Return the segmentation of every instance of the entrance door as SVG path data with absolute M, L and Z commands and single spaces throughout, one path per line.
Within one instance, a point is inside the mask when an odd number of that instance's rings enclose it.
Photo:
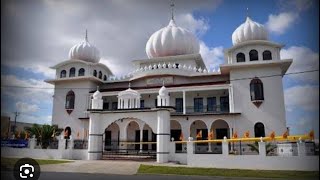
M 148 142 L 148 130 L 143 130 L 143 142 Z M 143 150 L 148 150 L 148 144 L 143 144 L 142 147 Z
M 140 142 L 140 130 L 136 130 L 135 133 L 135 142 Z M 140 144 L 135 144 L 135 150 L 140 150 Z
M 157 141 L 156 134 L 152 132 L 152 142 L 156 142 Z M 156 144 L 152 144 L 152 151 L 156 151 Z
M 174 137 L 174 141 L 180 141 L 181 130 L 171 130 L 171 136 L 170 141 L 172 137 L 173 139 Z M 176 151 L 182 151 L 182 144 L 180 143 L 176 143 Z
M 216 129 L 216 138 L 219 139 L 223 139 L 225 135 L 228 139 L 228 129 L 224 128 L 220 128 L 222 129 Z M 216 143 L 220 145 L 222 143 Z
M 105 131 L 105 150 L 110 151 L 111 151 L 111 131 Z

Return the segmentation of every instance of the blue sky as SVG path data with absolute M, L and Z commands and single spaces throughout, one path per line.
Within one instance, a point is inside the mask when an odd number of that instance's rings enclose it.
M 1 17 L 1 46 L 1 79 L 2 83 L 1 102 L 2 115 L 9 115 L 13 118 L 12 112 L 17 111 L 22 112 L 17 121 L 44 123 L 50 123 L 52 108 L 52 87 L 42 81 L 54 77 L 54 72 L 49 67 L 68 59 L 68 52 L 71 47 L 83 39 L 85 29 L 89 29 L 89 41 L 94 42 L 102 54 L 101 62 L 109 66 L 118 76 L 132 69 L 122 66 L 134 59 L 145 58 L 145 44 L 151 34 L 168 23 L 170 16 L 169 1 L 91 1 L 90 5 L 87 1 L 60 1 L 62 2 L 32 0 L 27 3 L 13 0 L 14 1 L 2 1 L 3 11 Z M 319 69 L 319 8 L 318 1 L 306 0 L 277 1 L 269 0 L 232 0 L 216 1 L 212 0 L 202 1 L 182 1 L 176 0 L 175 15 L 177 24 L 190 30 L 197 35 L 201 43 L 200 52 L 208 67 L 216 67 L 223 62 L 223 50 L 232 46 L 231 35 L 236 28 L 244 22 L 247 14 L 255 21 L 264 25 L 269 30 L 269 40 L 286 45 L 281 52 L 282 59 L 292 57 L 294 61 L 288 72 L 295 72 Z M 287 76 L 283 78 L 286 106 L 287 124 L 290 128 L 292 134 L 308 133 L 313 128 L 319 135 L 319 100 L 319 85 L 318 72 Z M 34 88 L 8 88 L 7 85 L 14 86 L 26 86 Z

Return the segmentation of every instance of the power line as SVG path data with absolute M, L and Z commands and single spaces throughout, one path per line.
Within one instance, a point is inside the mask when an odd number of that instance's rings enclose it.
M 262 76 L 249 77 L 245 78 L 231 79 L 227 81 L 230 81 L 247 80 L 247 79 L 260 78 L 260 79 L 264 78 L 280 76 L 292 75 L 299 74 L 315 72 L 319 71 L 319 69 L 314 69 L 316 70 L 311 70 L 295 72 L 288 73 L 281 75 L 283 74 L 277 74 Z M 25 86 L 7 85 L 1 85 L 1 88 L 20 88 L 37 89 L 96 89 L 94 88 L 76 87 L 63 87 L 59 88 L 55 87 L 39 87 Z

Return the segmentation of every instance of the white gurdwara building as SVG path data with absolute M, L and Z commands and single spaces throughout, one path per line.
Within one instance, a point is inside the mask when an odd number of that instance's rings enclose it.
M 264 137 L 273 131 L 277 134 L 281 134 L 286 131 L 286 122 L 283 85 L 282 78 L 291 64 L 293 59 L 281 59 L 280 52 L 283 45 L 269 41 L 267 31 L 263 26 L 247 17 L 245 22 L 233 32 L 232 37 L 233 46 L 225 51 L 225 62 L 220 65 L 219 69 L 211 70 L 207 68 L 199 52 L 199 43 L 196 37 L 189 31 L 178 26 L 173 17 L 167 26 L 157 31 L 151 36 L 146 45 L 146 52 L 148 59 L 133 60 L 133 65 L 136 70 L 123 77 L 115 77 L 110 69 L 99 61 L 100 56 L 97 48 L 89 42 L 87 36 L 84 41 L 74 46 L 70 50 L 68 59 L 52 67 L 56 72 L 56 78 L 45 81 L 55 86 L 53 105 L 52 123 L 67 130 L 67 135 L 73 139 L 88 139 L 88 159 L 101 159 L 104 152 L 120 149 L 146 151 L 152 151 L 156 153 L 158 162 L 168 162 L 168 143 L 172 140 L 176 141 L 187 140 L 190 136 L 194 139 L 208 139 L 209 134 L 214 139 L 230 138 L 234 134 L 242 134 L 249 131 L 251 137 Z M 198 151 L 215 151 L 220 149 L 215 144 L 207 145 Z M 184 145 L 176 145 L 178 150 L 185 151 Z M 141 142 L 157 142 L 147 144 Z M 132 144 L 127 142 L 138 142 Z

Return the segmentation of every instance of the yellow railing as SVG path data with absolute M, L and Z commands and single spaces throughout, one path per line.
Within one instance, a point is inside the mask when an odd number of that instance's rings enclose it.
M 301 140 L 313 140 L 307 135 L 293 135 L 291 136 L 287 136 L 287 138 L 285 138 L 282 136 L 277 136 L 273 139 L 270 137 L 262 137 L 262 139 L 264 142 L 273 141 L 298 141 L 301 137 Z M 231 139 L 226 139 L 227 142 L 257 142 L 261 141 L 261 138 L 235 138 Z M 224 139 L 215 139 L 213 140 L 201 140 L 191 141 L 194 143 L 219 143 L 224 142 Z M 186 143 L 189 141 L 175 141 L 175 143 Z

